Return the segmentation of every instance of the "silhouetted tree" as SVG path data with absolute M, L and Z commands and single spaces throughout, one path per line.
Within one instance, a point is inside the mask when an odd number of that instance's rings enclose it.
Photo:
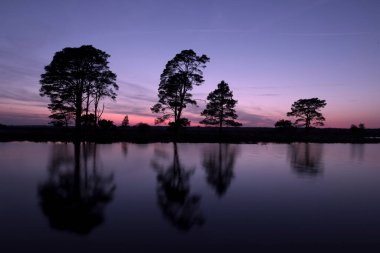
M 275 127 L 278 128 L 289 128 L 293 127 L 292 122 L 290 120 L 286 120 L 282 119 L 280 120 L 275 123 Z
M 174 152 L 173 153 L 173 163 L 166 169 L 155 162 L 152 162 L 152 166 L 158 173 L 157 179 L 158 183 L 157 191 L 158 203 L 165 217 L 176 227 L 181 230 L 186 231 L 190 230 L 195 225 L 202 225 L 204 221 L 203 215 L 200 210 L 200 196 L 196 194 L 190 194 L 190 182 L 189 184 L 190 177 L 193 173 L 193 170 L 186 170 L 181 163 L 178 154 L 177 144 L 173 143 Z
M 40 95 L 50 97 L 50 101 L 49 108 L 53 114 L 63 112 L 61 111 L 75 112 L 75 125 L 78 130 L 81 125 L 81 117 L 83 112 L 88 116 L 90 103 L 93 99 L 96 107 L 94 112 L 97 119 L 97 104 L 102 98 L 107 97 L 114 99 L 117 94 L 113 91 L 118 89 L 116 82 L 116 75 L 109 70 L 107 58 L 110 56 L 104 52 L 89 45 L 85 45 L 78 48 L 64 48 L 62 51 L 56 52 L 51 63 L 45 67 L 45 73 L 41 75 L 40 85 L 41 83 Z M 83 109 L 83 103 L 85 106 Z
M 171 125 L 177 127 L 190 124 L 190 122 L 186 119 L 182 118 L 183 109 L 189 104 L 196 105 L 196 101 L 192 99 L 192 95 L 190 92 L 193 88 L 194 85 L 199 86 L 204 82 L 202 68 L 205 68 L 206 64 L 210 59 L 205 55 L 199 56 L 192 50 L 184 50 L 178 54 L 171 60 L 167 64 L 160 78 L 160 82 L 158 92 L 159 102 L 150 108 L 153 113 L 159 113 L 163 116 L 158 117 L 155 122 L 157 124 L 161 123 L 171 118 L 175 118 Z
M 362 123 L 361 122 L 358 126 L 354 124 L 351 125 L 350 130 L 350 131 L 354 133 L 358 133 L 363 134 L 365 129 L 365 125 Z
M 207 176 L 207 181 L 215 190 L 217 195 L 221 196 L 225 194 L 229 186 L 234 175 L 233 170 L 236 157 L 238 151 L 236 146 L 231 146 L 230 144 L 222 143 L 218 143 L 215 149 L 210 147 L 203 152 L 203 166 L 205 169 Z
M 62 230 L 66 230 L 80 234 L 88 234 L 94 228 L 102 223 L 104 219 L 104 206 L 112 200 L 115 187 L 113 180 L 113 175 L 105 175 L 100 172 L 96 162 L 97 157 L 96 148 L 96 144 L 83 144 L 83 157 L 81 160 L 81 147 L 79 142 L 74 142 L 74 152 L 67 144 L 63 145 L 55 145 L 52 150 L 51 159 L 50 164 L 48 168 L 49 176 L 48 180 L 38 186 L 38 190 L 40 201 L 40 205 L 44 213 L 48 218 L 52 228 Z M 92 171 L 88 167 L 88 160 L 92 155 Z
M 129 124 L 129 119 L 128 115 L 126 115 L 123 120 L 121 124 L 122 127 L 127 127 Z
M 223 125 L 232 126 L 241 126 L 242 124 L 234 120 L 238 117 L 234 108 L 237 102 L 238 101 L 233 99 L 233 94 L 228 85 L 228 83 L 221 81 L 218 85 L 217 89 L 216 89 L 208 95 L 207 100 L 209 100 L 204 110 L 201 114 L 202 116 L 206 116 L 206 118 L 199 122 L 202 124 L 213 125 L 219 125 L 219 129 L 221 129 Z
M 317 98 L 313 98 L 309 99 L 300 99 L 292 104 L 291 108 L 291 112 L 287 112 L 287 116 L 292 116 L 297 117 L 295 124 L 302 126 L 305 126 L 306 128 L 310 128 L 312 121 L 314 121 L 313 125 L 318 126 L 322 126 L 324 125 L 323 121 L 325 121 L 325 119 L 322 114 L 322 113 L 319 112 L 321 108 L 325 108 L 326 104 L 325 100 L 321 100 Z

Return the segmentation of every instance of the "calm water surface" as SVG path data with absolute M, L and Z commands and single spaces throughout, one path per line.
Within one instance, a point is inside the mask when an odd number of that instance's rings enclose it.
M 256 247 L 305 247 L 310 249 L 327 248 L 350 248 L 371 249 L 380 248 L 380 144 L 268 144 L 264 145 L 242 144 L 175 144 L 171 143 L 139 144 L 122 143 L 108 144 L 38 143 L 12 142 L 0 144 L 0 252 L 23 252 L 27 251 L 50 252 L 111 252 L 182 251 L 235 251 L 239 249 L 251 250 Z

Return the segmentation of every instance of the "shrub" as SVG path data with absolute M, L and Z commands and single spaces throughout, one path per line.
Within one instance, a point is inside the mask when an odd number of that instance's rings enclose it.
M 103 129 L 107 129 L 114 128 L 115 126 L 113 122 L 114 121 L 103 119 L 98 121 L 98 126 Z
M 278 128 L 292 128 L 293 126 L 291 121 L 290 120 L 286 120 L 282 119 L 280 120 L 275 123 L 275 127 Z
M 145 123 L 139 123 L 134 126 L 140 131 L 146 131 L 150 129 L 151 127 L 151 126 Z

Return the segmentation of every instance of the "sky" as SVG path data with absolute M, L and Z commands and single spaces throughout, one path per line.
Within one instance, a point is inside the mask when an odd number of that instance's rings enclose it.
M 131 125 L 141 122 L 153 124 L 156 116 L 148 109 L 158 101 L 157 92 L 160 76 L 167 62 L 184 49 L 193 49 L 198 55 L 205 54 L 211 59 L 204 71 L 205 83 L 193 89 L 192 94 L 198 102 L 198 107 L 188 107 L 185 114 L 195 126 L 202 118 L 199 113 L 205 108 L 207 94 L 216 88 L 218 83 L 223 80 L 228 83 L 238 103 L 236 107 L 240 122 L 245 126 L 272 126 L 278 119 L 287 119 L 286 114 L 297 99 L 317 97 L 326 100 L 327 106 L 321 110 L 326 119 L 325 127 L 338 127 L 347 128 L 354 124 L 364 123 L 367 128 L 380 128 L 380 1 L 376 0 L 118 0 L 111 1 L 37 0 L 32 1 L 2 0 L 0 4 L 0 123 L 12 125 L 46 125 L 49 121 L 48 98 L 39 96 L 40 76 L 56 52 L 66 47 L 79 47 L 83 45 L 92 45 L 110 55 L 109 62 L 110 69 L 117 75 L 117 82 L 120 87 L 116 101 L 105 101 L 105 111 L 102 117 L 120 124 L 125 115 L 129 116 Z

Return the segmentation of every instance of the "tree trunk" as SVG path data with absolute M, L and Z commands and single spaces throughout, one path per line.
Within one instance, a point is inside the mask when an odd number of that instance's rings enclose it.
M 219 134 L 221 134 L 223 121 L 223 112 L 224 114 L 223 105 L 223 98 L 220 103 L 220 107 L 221 107 L 219 114 Z
M 99 102 L 97 97 L 96 95 L 94 102 L 94 110 L 95 108 L 94 112 L 95 122 L 95 127 L 99 126 L 98 125 L 98 104 Z
M 80 133 L 81 125 L 82 104 L 82 103 L 83 85 L 84 84 L 80 83 L 78 88 L 76 92 L 75 110 L 76 110 L 75 114 L 76 114 L 75 124 L 75 128 L 78 134 Z
M 85 111 L 85 115 L 88 116 L 89 109 L 90 103 L 89 99 L 90 101 L 90 92 L 88 87 L 87 89 L 87 98 Z M 88 123 L 87 121 L 86 123 Z
M 307 116 L 306 119 L 306 128 L 309 129 L 310 127 L 310 122 L 311 120 L 309 116 Z
M 75 124 L 75 128 L 78 132 L 81 128 L 81 116 L 82 110 L 81 95 L 79 99 L 77 94 L 76 103 L 76 115 Z

